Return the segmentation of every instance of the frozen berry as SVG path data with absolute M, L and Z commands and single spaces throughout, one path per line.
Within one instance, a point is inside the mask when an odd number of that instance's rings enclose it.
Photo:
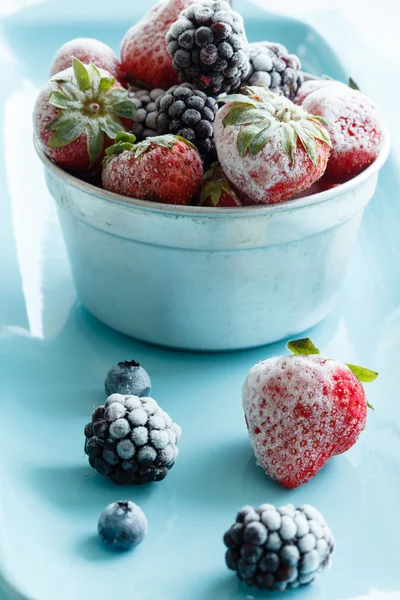
M 140 544 L 143 540 L 147 532 L 148 528 L 147 518 L 139 506 L 130 501 L 119 501 L 108 505 L 101 515 L 98 522 L 98 533 L 103 542 L 109 547 L 119 551 L 128 550 Z
M 124 361 L 111 368 L 107 374 L 105 382 L 105 389 L 107 396 L 114 394 L 130 395 L 135 396 L 149 396 L 151 389 L 151 381 L 149 375 L 142 366 L 137 362 L 133 360 L 129 361 Z

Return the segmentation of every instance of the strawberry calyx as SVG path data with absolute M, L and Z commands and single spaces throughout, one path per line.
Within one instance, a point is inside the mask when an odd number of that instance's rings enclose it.
M 54 132 L 49 141 L 49 148 L 59 148 L 68 145 L 85 133 L 87 137 L 87 146 L 91 167 L 97 162 L 102 152 L 104 145 L 104 134 L 114 140 L 119 132 L 126 132 L 120 117 L 132 119 L 137 109 L 133 103 L 127 99 L 128 94 L 127 90 L 120 88 L 113 88 L 116 81 L 114 77 L 103 76 L 95 64 L 85 65 L 73 56 L 72 63 L 75 81 L 61 75 L 56 75 L 50 79 L 58 85 L 58 89 L 52 91 L 49 97 L 49 103 L 59 109 L 57 117 L 47 125 L 46 129 Z
M 219 162 L 214 162 L 204 175 L 204 182 L 200 196 L 199 205 L 204 205 L 208 198 L 210 198 L 213 206 L 218 206 L 220 200 L 223 193 L 232 196 L 236 195 L 222 170 Z
M 183 137 L 170 134 L 159 136 L 150 137 L 135 145 L 136 137 L 134 134 L 124 132 L 120 132 L 116 135 L 115 144 L 106 149 L 106 155 L 105 160 L 126 150 L 134 153 L 136 157 L 137 157 L 145 153 L 155 146 L 160 146 L 170 149 L 179 141 L 197 151 L 196 147 L 190 142 Z
M 230 95 L 218 101 L 228 105 L 230 109 L 223 119 L 223 126 L 234 125 L 244 125 L 237 135 L 237 145 L 239 153 L 244 158 L 248 152 L 253 157 L 278 133 L 283 147 L 292 167 L 293 166 L 295 151 L 299 141 L 315 167 L 318 163 L 319 155 L 317 140 L 321 141 L 331 146 L 329 134 L 322 125 L 326 124 L 326 119 L 310 114 L 300 106 L 296 105 L 284 96 L 273 93 L 267 87 L 260 85 L 243 88 L 243 93 Z
M 287 349 L 294 355 L 313 355 L 320 354 L 319 350 L 313 343 L 310 338 L 301 338 L 303 339 L 291 340 L 286 345 Z M 357 377 L 361 383 L 369 383 L 373 381 L 378 377 L 378 373 L 367 368 L 349 363 L 344 363 L 352 372 Z M 374 410 L 374 408 L 368 401 L 367 404 L 368 408 Z

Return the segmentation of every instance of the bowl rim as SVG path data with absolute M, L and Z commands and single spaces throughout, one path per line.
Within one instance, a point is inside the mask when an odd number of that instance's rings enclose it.
M 383 144 L 379 153 L 374 162 L 358 175 L 350 180 L 333 188 L 302 198 L 275 204 L 262 204 L 227 208 L 169 204 L 137 199 L 125 196 L 105 190 L 82 180 L 64 170 L 54 162 L 46 155 L 36 134 L 33 141 L 36 152 L 45 167 L 53 173 L 57 178 L 62 180 L 67 184 L 88 194 L 111 204 L 122 206 L 129 210 L 139 209 L 164 214 L 178 214 L 193 217 L 197 216 L 208 217 L 233 217 L 267 215 L 304 209 L 312 205 L 317 205 L 337 198 L 351 191 L 379 172 L 388 157 L 390 149 L 390 138 L 387 128 L 383 126 Z

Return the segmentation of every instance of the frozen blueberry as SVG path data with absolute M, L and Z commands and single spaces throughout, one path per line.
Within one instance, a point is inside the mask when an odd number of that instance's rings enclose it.
M 136 546 L 142 542 L 148 530 L 148 525 L 146 517 L 140 507 L 130 501 L 118 501 L 107 506 L 101 515 L 98 522 L 98 533 L 103 542 L 109 547 L 117 551 L 128 550 Z
M 116 394 L 138 396 L 149 396 L 151 389 L 151 381 L 149 375 L 142 366 L 135 360 L 121 362 L 117 365 L 111 368 L 106 377 L 105 384 L 105 390 L 107 395 Z

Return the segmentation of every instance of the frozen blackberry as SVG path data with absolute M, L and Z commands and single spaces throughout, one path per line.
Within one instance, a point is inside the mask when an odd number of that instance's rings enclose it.
M 235 524 L 224 534 L 224 542 L 228 549 L 225 556 L 228 568 L 235 571 L 239 579 L 249 586 L 272 591 L 282 591 L 312 582 L 317 574 L 330 565 L 330 556 L 334 548 L 334 538 L 322 515 L 312 506 L 304 505 L 296 509 L 292 504 L 277 508 L 269 504 L 264 504 L 257 509 L 247 505 L 238 512 Z
M 242 83 L 250 86 L 259 85 L 263 85 L 267 87 L 272 91 L 276 93 L 283 93 L 287 98 L 294 99 L 298 89 L 303 82 L 303 76 L 300 71 L 301 65 L 300 59 L 295 54 L 290 54 L 283 44 L 267 42 L 259 42 L 250 44 L 250 68 L 247 74 L 243 77 Z
M 142 397 L 117 394 L 111 394 L 104 405 L 96 408 L 92 414 L 92 421 L 85 426 L 85 452 L 89 457 L 89 464 L 100 473 L 118 484 L 141 484 L 164 479 L 173 465 L 178 455 L 177 445 L 181 435 L 181 430 L 159 406 L 155 400 L 149 397 Z
M 171 25 L 166 37 L 168 50 L 173 59 L 173 66 L 177 70 L 181 82 L 188 82 L 194 84 L 196 88 L 213 96 L 239 88 L 243 77 L 249 70 L 249 50 L 242 17 L 236 12 L 232 10 L 228 3 L 222 0 L 204 0 L 190 6 L 181 13 L 177 21 Z
M 137 110 L 132 121 L 131 131 L 136 136 L 137 141 L 141 141 L 149 137 L 153 137 L 157 135 L 157 119 L 156 100 L 165 93 L 165 90 L 158 88 L 151 90 L 149 90 L 130 85 L 129 88 L 128 98 L 136 105 Z
M 171 88 L 163 95 L 157 99 L 156 106 L 158 113 L 158 135 L 171 133 L 183 137 L 195 145 L 203 159 L 210 158 L 212 161 L 215 157 L 214 129 L 213 125 L 218 106 L 215 99 L 198 90 L 192 84 L 187 83 Z

